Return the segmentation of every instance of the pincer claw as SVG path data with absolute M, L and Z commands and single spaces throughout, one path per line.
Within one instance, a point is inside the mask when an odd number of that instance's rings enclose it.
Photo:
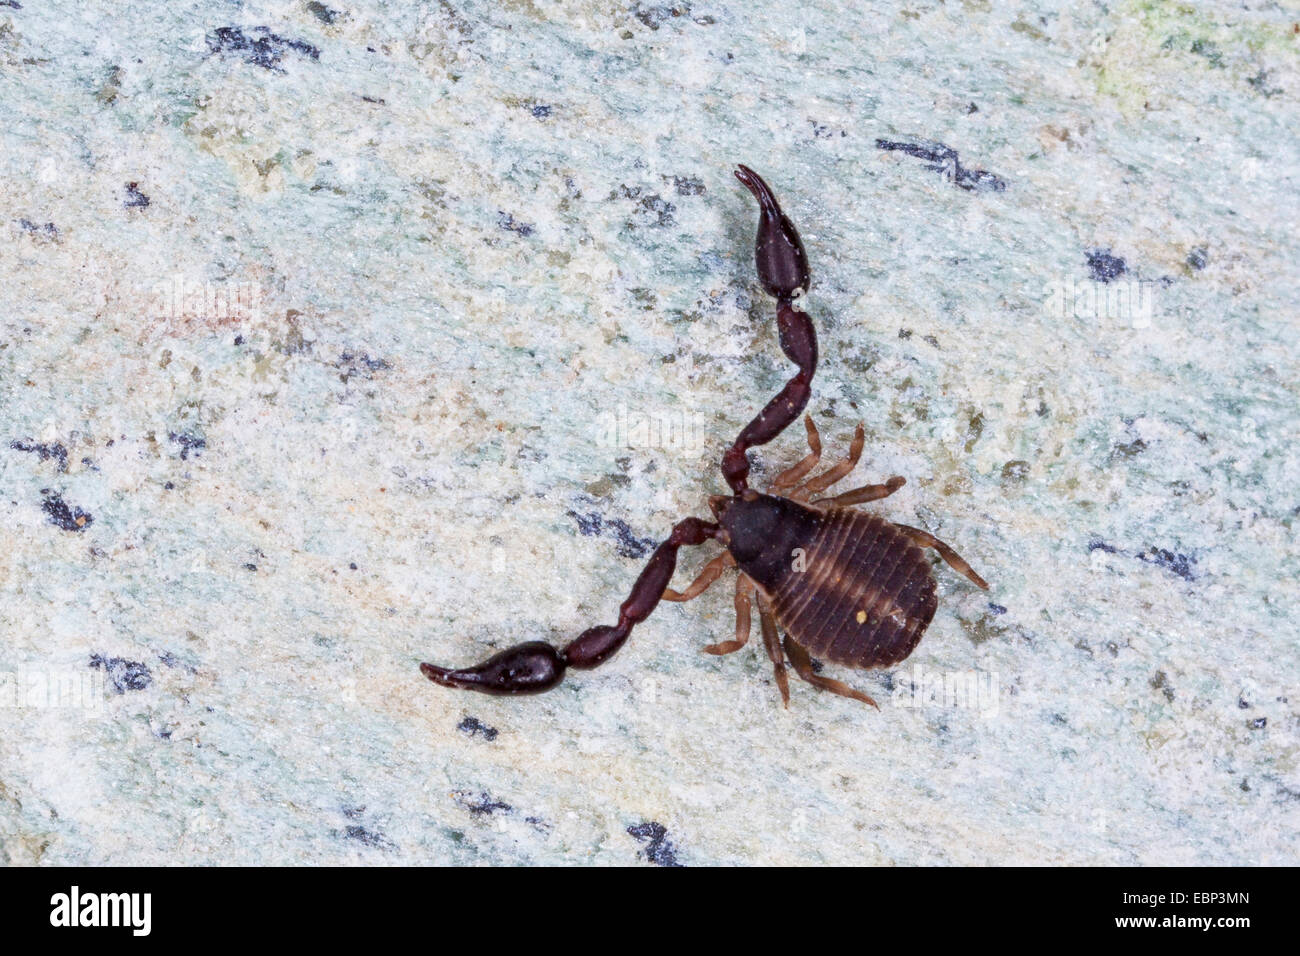
M 470 690 L 496 695 L 506 695 L 538 693 L 551 689 L 562 680 L 566 665 L 556 648 L 545 642 L 534 641 L 521 644 L 503 651 L 474 667 L 453 670 L 426 663 L 420 665 L 421 672 L 433 682 L 446 687 Z
M 761 207 L 756 242 L 756 265 L 761 283 L 766 291 L 783 303 L 789 303 L 797 294 L 807 291 L 810 281 L 810 271 L 806 254 L 796 228 L 783 213 L 774 193 L 759 175 L 747 166 L 740 164 L 735 171 L 736 178 L 750 191 Z

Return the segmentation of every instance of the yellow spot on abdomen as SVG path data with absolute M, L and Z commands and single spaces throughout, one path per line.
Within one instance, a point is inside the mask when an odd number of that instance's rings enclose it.
M 865 610 L 861 610 L 856 614 L 856 619 L 859 624 L 865 623 L 867 619 L 867 614 Z

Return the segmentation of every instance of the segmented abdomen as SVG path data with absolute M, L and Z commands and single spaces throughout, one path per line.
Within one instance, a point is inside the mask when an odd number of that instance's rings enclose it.
M 887 666 L 904 660 L 916 646 L 936 611 L 935 581 L 922 551 L 906 534 L 884 519 L 868 513 L 837 509 L 826 517 L 803 557 L 804 570 L 785 574 L 772 595 L 772 606 L 778 621 L 791 637 L 815 656 L 852 667 L 867 668 Z

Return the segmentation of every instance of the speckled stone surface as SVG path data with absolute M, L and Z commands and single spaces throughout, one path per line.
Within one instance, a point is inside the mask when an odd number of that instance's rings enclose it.
M 1297 241 L 1297 21 L 1295 6 L 1263 4 L 739 3 L 20 2 L 4 1 L 0 24 L 0 860 L 30 863 L 428 863 L 1294 864 L 1300 861 L 1300 705 Z M 891 672 L 831 672 L 879 698 L 879 712 L 795 682 L 790 710 L 781 710 L 760 639 L 727 658 L 698 653 L 733 630 L 729 580 L 687 606 L 662 606 L 613 661 L 537 698 L 504 700 L 445 691 L 420 678 L 418 662 L 470 663 L 521 639 L 560 641 L 612 618 L 655 541 L 721 489 L 720 451 L 791 373 L 751 264 L 755 205 L 729 172 L 738 160 L 764 173 L 801 229 L 816 276 L 807 304 L 822 337 L 812 410 L 835 457 L 863 421 L 868 453 L 845 487 L 903 474 L 909 484 L 874 510 L 945 538 L 993 583 L 987 595 L 939 566 L 940 610 L 915 655 Z M 755 456 L 759 481 L 803 454 L 797 427 Z M 680 582 L 710 555 L 684 552 Z

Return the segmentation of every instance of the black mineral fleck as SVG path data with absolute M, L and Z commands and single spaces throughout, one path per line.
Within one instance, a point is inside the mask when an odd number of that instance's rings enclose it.
M 1086 259 L 1092 281 L 1108 283 L 1126 274 L 1128 270 L 1125 259 L 1112 255 L 1110 249 L 1092 249 L 1085 252 Z
M 684 865 L 677 861 L 675 845 L 668 839 L 666 828 L 660 823 L 651 821 L 627 827 L 626 832 L 635 839 L 646 845 L 640 853 L 652 864 L 667 867 L 680 867 Z
M 471 737 L 480 736 L 490 742 L 495 740 L 499 733 L 496 728 L 489 726 L 472 716 L 465 716 L 457 726 L 457 730 Z
M 126 198 L 123 204 L 127 208 L 146 208 L 150 206 L 151 202 L 150 198 L 140 190 L 138 182 L 128 182 L 125 184 Z
M 42 489 L 43 500 L 42 507 L 50 523 L 65 531 L 80 532 L 93 523 L 93 517 L 79 507 L 68 505 L 59 493 L 48 489 Z
M 26 441 L 15 440 L 10 442 L 10 448 L 18 451 L 36 454 L 42 462 L 53 459 L 58 462 L 58 472 L 67 472 L 68 451 L 65 446 L 60 442 L 46 443 L 38 443 L 30 440 Z
M 90 657 L 89 667 L 105 671 L 116 692 L 122 694 L 128 691 L 140 691 L 146 689 L 152 681 L 152 676 L 148 666 L 144 663 L 117 657 L 106 657 L 99 654 L 95 654 Z
M 949 178 L 953 184 L 966 191 L 973 192 L 1001 192 L 1007 188 L 1007 181 L 994 173 L 984 170 L 967 168 L 961 164 L 958 151 L 942 143 L 924 140 L 911 142 L 876 139 L 876 148 L 885 151 L 895 151 L 923 160 L 926 164 L 925 168 Z
M 586 536 L 595 536 L 604 533 L 613 537 L 617 543 L 617 553 L 621 556 L 631 558 L 640 558 L 650 553 L 656 543 L 654 539 L 636 537 L 628 524 L 620 519 L 608 519 L 595 512 L 582 513 L 570 510 L 567 514 L 577 522 L 580 533 Z
M 286 53 L 291 51 L 313 60 L 319 60 L 320 50 L 304 41 L 285 38 L 272 32 L 266 27 L 255 27 L 248 33 L 236 26 L 219 27 L 207 36 L 207 44 L 211 55 L 231 53 L 241 54 L 245 62 L 274 72 L 285 73 L 280 65 Z

